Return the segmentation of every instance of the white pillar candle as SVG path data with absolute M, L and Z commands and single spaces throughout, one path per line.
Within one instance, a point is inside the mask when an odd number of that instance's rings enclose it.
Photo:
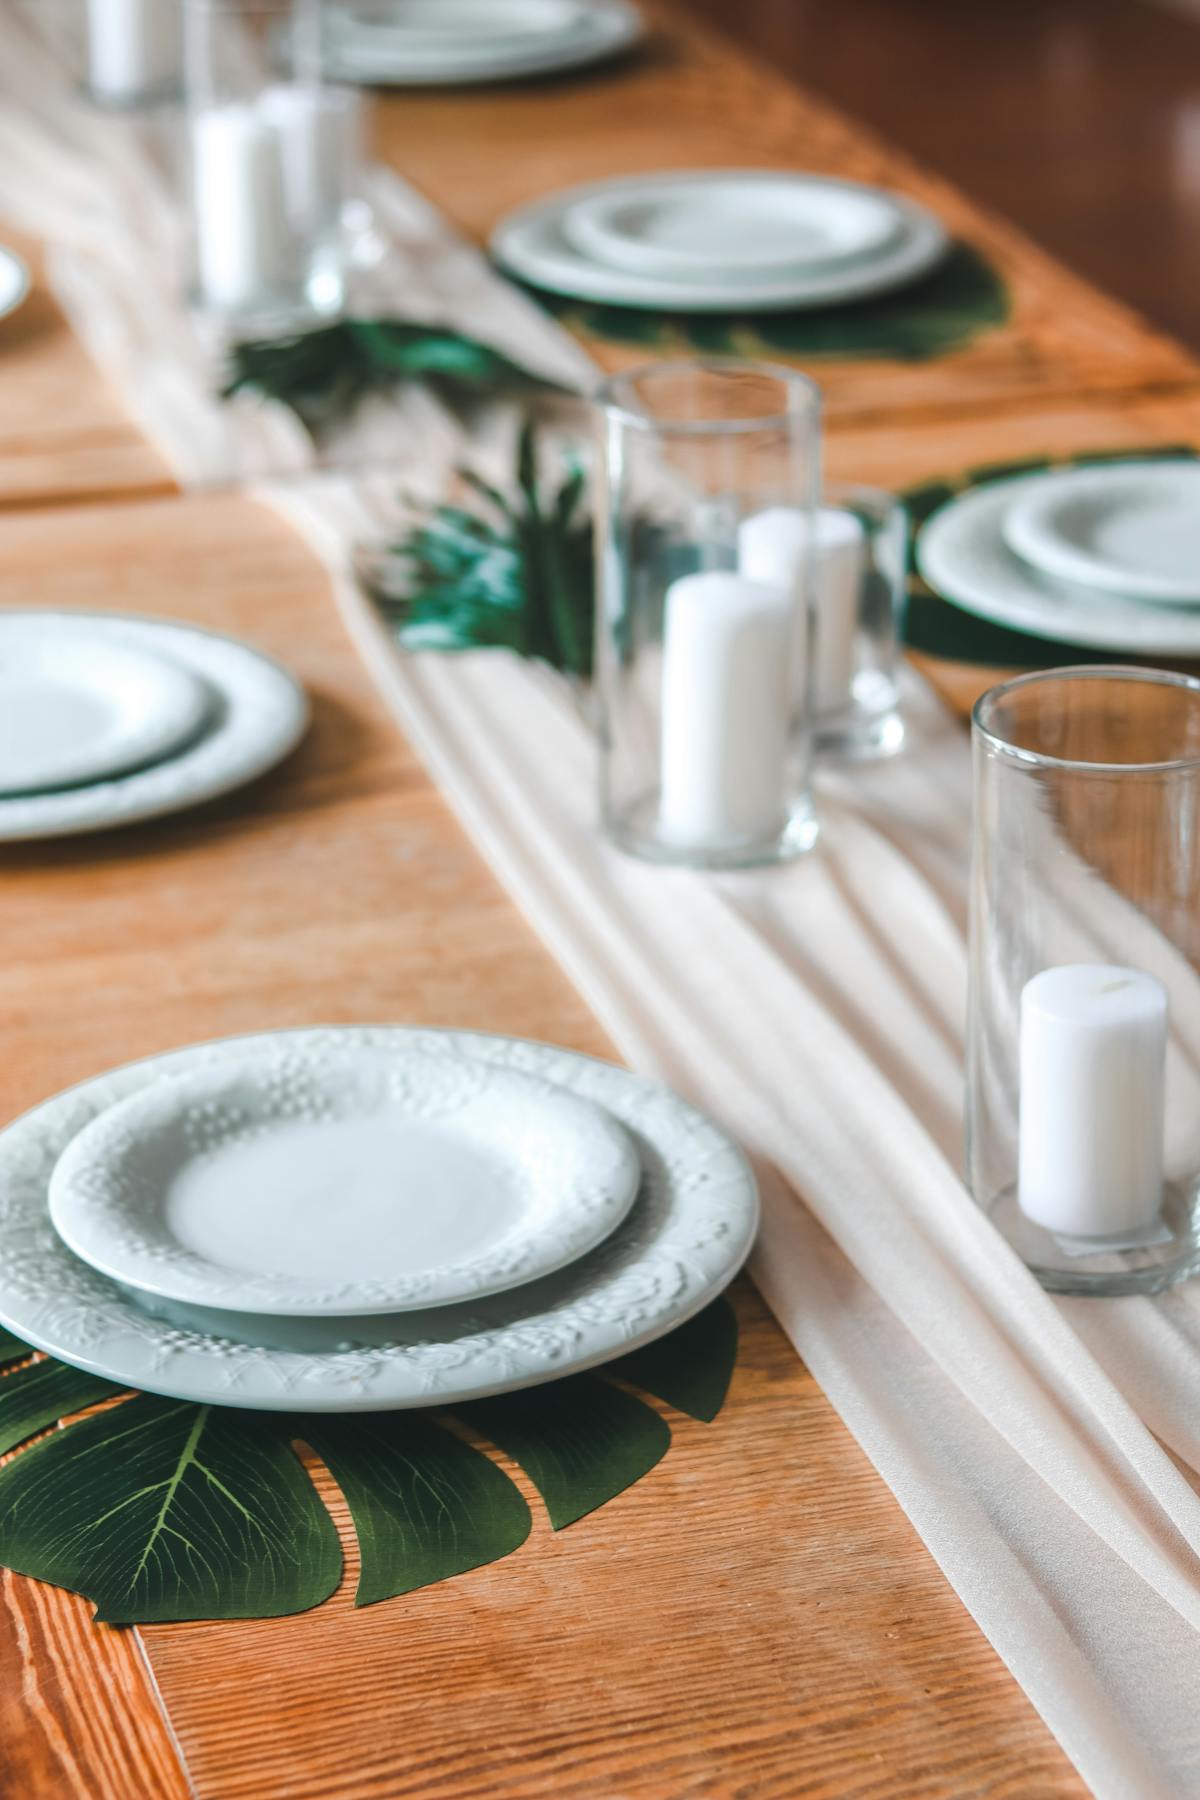
M 1019 1205 L 1024 1214 L 1047 1229 L 1067 1236 L 1114 1237 L 1141 1231 L 1155 1224 L 1162 1204 L 1165 1115 L 1164 1081 L 1168 1009 L 1166 991 L 1157 979 L 1139 970 L 1107 965 L 1072 964 L 1044 970 L 1025 985 L 1020 1003 Z
M 819 712 L 833 712 L 849 702 L 856 664 L 856 647 L 865 546 L 862 524 L 853 514 L 833 506 L 816 509 L 810 526 L 808 514 L 796 508 L 773 507 L 746 518 L 739 530 L 739 571 L 748 578 L 785 585 L 799 596 L 802 592 L 806 554 L 811 540 L 813 546 L 816 617 L 815 637 L 814 702 Z
M 182 0 L 87 0 L 89 85 L 95 94 L 117 103 L 129 103 L 151 94 L 163 92 L 180 82 L 182 63 Z
M 290 219 L 297 230 L 309 233 L 335 224 L 352 187 L 357 143 L 357 96 L 347 92 L 296 83 L 275 85 L 264 91 L 259 103 L 263 116 L 280 132 L 286 198 Z
M 288 291 L 298 277 L 297 245 L 286 207 L 281 134 L 249 104 L 228 104 L 199 113 L 193 121 L 194 185 L 199 283 L 206 301 L 222 309 L 237 310 Z
M 789 590 L 725 572 L 704 572 L 675 580 L 666 595 L 663 662 L 660 826 L 664 837 L 682 845 L 717 848 L 743 841 L 763 841 L 782 828 L 786 807 L 786 766 L 791 714 L 789 674 L 795 606 Z

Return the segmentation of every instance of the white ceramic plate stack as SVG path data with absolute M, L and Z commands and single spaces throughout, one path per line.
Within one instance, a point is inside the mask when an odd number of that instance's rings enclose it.
M 24 302 L 30 291 L 31 279 L 28 267 L 16 253 L 4 247 L 0 247 L 0 320 L 9 316 Z
M 535 1384 L 599 1364 L 662 1334 L 700 1310 L 741 1267 L 757 1225 L 756 1183 L 743 1155 L 718 1128 L 675 1095 L 610 1065 L 523 1040 L 396 1028 L 322 1028 L 197 1046 L 106 1074 L 48 1102 L 0 1133 L 0 1322 L 24 1341 L 121 1384 L 204 1402 L 286 1410 L 383 1410 L 450 1402 Z
M 922 575 L 937 592 L 980 617 L 1048 639 L 1129 654 L 1200 656 L 1200 462 L 1145 457 L 985 482 L 946 504 L 929 519 L 918 537 L 917 558 Z
M 488 83 L 550 74 L 606 60 L 629 48 L 643 33 L 642 17 L 630 0 L 331 0 L 323 14 L 325 70 L 332 79 L 359 84 L 396 87 Z
M 256 777 L 293 749 L 307 723 L 307 703 L 296 682 L 275 664 L 236 641 L 173 623 L 96 614 L 1 612 L 0 617 L 0 843 L 95 831 L 152 818 L 216 797 Z
M 637 176 L 564 190 L 522 208 L 501 222 L 491 240 L 498 262 L 522 279 L 561 294 L 611 304 L 697 312 L 794 310 L 839 304 L 876 295 L 918 280 L 942 258 L 949 244 L 943 227 L 924 207 L 886 190 L 821 176 L 770 171 L 714 171 Z

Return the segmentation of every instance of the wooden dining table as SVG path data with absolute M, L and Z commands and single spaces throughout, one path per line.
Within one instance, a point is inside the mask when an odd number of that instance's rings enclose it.
M 401 1599 L 354 1609 L 355 1544 L 339 1494 L 314 1466 L 345 1542 L 346 1579 L 330 1604 L 297 1618 L 112 1629 L 94 1624 L 83 1599 L 6 1572 L 0 1579 L 0 1795 L 5 1800 L 525 1800 L 766 1800 L 777 1797 L 1076 1796 L 1083 1785 L 746 1279 L 734 1286 L 742 1342 L 727 1408 L 711 1426 L 672 1416 L 675 1446 L 654 1473 L 594 1515 L 555 1535 L 537 1507 L 533 1536 L 515 1557 Z M 597 1023 L 468 841 L 390 717 L 341 627 L 322 568 L 278 515 L 236 490 L 182 493 L 55 308 L 40 246 L 6 233 L 36 269 L 33 297 L 0 331 L 0 607 L 103 608 L 194 621 L 244 638 L 292 667 L 314 700 L 312 731 L 287 763 L 240 794 L 144 827 L 0 850 L 2 1118 L 115 1063 L 219 1035 L 314 1022 L 397 1021 L 499 1030 L 611 1056 Z M 809 168 L 889 183 L 926 200 L 1001 271 L 1012 295 L 1009 321 L 931 362 L 868 359 L 812 365 L 824 392 L 829 472 L 895 488 L 986 461 L 1200 440 L 1200 368 L 1192 357 L 940 182 L 685 15 L 656 4 L 648 43 L 627 61 L 561 81 L 377 97 L 375 150 L 477 239 L 510 207 L 551 187 L 635 169 L 726 165 Z M 997 671 L 925 660 L 936 686 L 961 710 Z M 591 336 L 596 363 L 611 368 L 646 352 Z

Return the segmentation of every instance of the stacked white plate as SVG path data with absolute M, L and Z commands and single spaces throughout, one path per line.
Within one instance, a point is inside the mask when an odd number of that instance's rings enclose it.
M 4 247 L 0 247 L 0 320 L 6 318 L 22 304 L 30 292 L 31 279 L 28 267 L 16 253 Z
M 190 627 L 154 620 L 85 613 L 28 613 L 0 612 L 0 843 L 96 831 L 162 815 L 216 797 L 260 775 L 294 748 L 307 723 L 307 703 L 296 682 L 279 667 L 240 643 Z
M 816 175 L 734 170 L 644 175 L 564 190 L 522 208 L 502 221 L 491 238 L 493 254 L 512 274 L 551 291 L 602 303 L 696 312 L 792 310 L 845 303 L 901 287 L 929 272 L 949 246 L 943 226 L 923 206 L 887 190 Z
M 383 1410 L 452 1402 L 543 1382 L 605 1361 L 665 1333 L 703 1307 L 741 1267 L 757 1226 L 757 1190 L 745 1157 L 715 1125 L 672 1093 L 609 1065 L 524 1040 L 420 1030 L 346 1027 L 281 1033 L 198 1046 L 111 1072 L 51 1100 L 0 1133 L 0 1323 L 24 1341 L 115 1382 L 191 1400 L 284 1410 Z
M 327 76 L 345 82 L 396 87 L 487 83 L 548 74 L 598 62 L 628 49 L 643 33 L 642 17 L 630 0 L 332 0 L 323 13 L 324 60 Z
M 917 540 L 920 573 L 937 592 L 982 618 L 1048 639 L 1118 652 L 1154 655 L 1200 655 L 1200 462 L 1144 458 L 1026 475 L 983 483 L 944 505 L 927 522 Z

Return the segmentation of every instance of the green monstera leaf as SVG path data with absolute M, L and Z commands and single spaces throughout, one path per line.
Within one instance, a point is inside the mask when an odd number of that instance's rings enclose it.
M 450 1414 L 276 1415 L 197 1405 L 146 1395 L 128 1396 L 99 1378 L 34 1354 L 12 1337 L 0 1341 L 0 1455 L 36 1440 L 0 1468 L 0 1565 L 87 1595 L 99 1620 L 114 1624 L 279 1616 L 321 1605 L 342 1580 L 342 1552 L 335 1526 L 298 1452 L 306 1444 L 326 1466 L 346 1499 L 362 1559 L 356 1604 L 369 1605 L 498 1560 L 521 1548 L 533 1523 L 526 1499 L 487 1449 L 492 1445 L 521 1466 L 541 1496 L 557 1530 L 602 1506 L 651 1471 L 670 1446 L 670 1425 L 631 1385 L 701 1419 L 712 1419 L 724 1398 L 736 1355 L 736 1320 L 723 1298 L 671 1336 L 592 1374 L 453 1409 Z
M 1003 279 L 974 247 L 958 242 L 936 268 L 920 281 L 878 296 L 849 303 L 777 313 L 687 314 L 577 302 L 533 289 L 539 302 L 579 335 L 655 349 L 770 358 L 782 355 L 806 361 L 824 358 L 923 361 L 960 350 L 983 333 L 1005 324 L 1010 312 L 1010 298 Z

